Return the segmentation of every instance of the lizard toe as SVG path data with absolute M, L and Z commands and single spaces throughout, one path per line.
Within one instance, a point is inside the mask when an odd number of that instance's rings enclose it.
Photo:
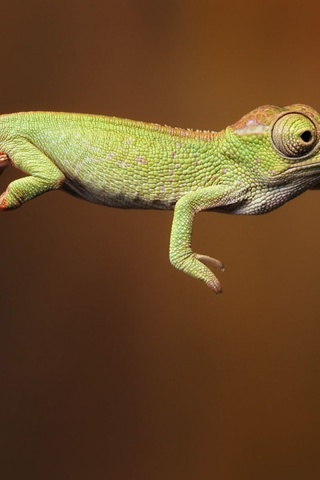
M 224 271 L 224 266 L 222 262 L 216 259 L 206 255 L 196 254 L 194 254 L 195 258 L 201 262 L 208 267 L 211 268 L 217 269 L 221 271 Z

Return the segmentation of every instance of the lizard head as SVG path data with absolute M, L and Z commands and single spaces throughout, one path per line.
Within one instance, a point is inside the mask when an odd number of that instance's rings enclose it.
M 256 177 L 260 177 L 264 184 L 275 185 L 286 185 L 291 183 L 304 189 L 311 188 L 320 182 L 320 116 L 313 108 L 300 104 L 296 104 L 287 107 L 267 106 L 260 107 L 246 115 L 230 128 L 230 132 L 235 136 L 238 152 L 243 151 L 251 171 L 254 171 Z

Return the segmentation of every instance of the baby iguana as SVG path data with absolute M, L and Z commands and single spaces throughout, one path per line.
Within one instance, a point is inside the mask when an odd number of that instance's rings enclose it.
M 194 131 L 102 116 L 46 112 L 27 112 L 0 116 L 0 171 L 11 164 L 29 175 L 11 183 L 0 198 L 0 210 L 15 209 L 27 201 L 50 190 L 61 189 L 86 200 L 111 207 L 154 209 L 174 209 L 174 213 L 170 243 L 170 261 L 175 267 L 204 282 L 216 293 L 221 292 L 220 283 L 209 267 L 222 270 L 224 265 L 218 260 L 193 252 L 191 248 L 192 224 L 196 213 L 206 210 L 238 214 L 261 214 L 271 211 L 308 189 L 317 188 L 320 183 L 320 115 L 308 106 L 298 104 L 287 107 L 263 106 L 246 115 L 236 123 L 220 132 Z

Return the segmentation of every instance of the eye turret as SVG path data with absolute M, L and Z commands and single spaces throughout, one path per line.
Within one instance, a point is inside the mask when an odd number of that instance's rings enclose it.
M 300 158 L 308 155 L 314 150 L 319 140 L 317 128 L 311 119 L 301 113 L 287 113 L 280 117 L 275 123 L 272 128 L 271 135 L 272 141 L 274 146 L 279 153 L 288 158 Z

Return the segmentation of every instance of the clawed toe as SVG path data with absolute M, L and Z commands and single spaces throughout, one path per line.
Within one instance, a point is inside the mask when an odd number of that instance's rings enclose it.
M 200 261 L 205 265 L 210 268 L 211 268 L 220 269 L 218 270 L 224 271 L 224 266 L 222 262 L 209 256 L 205 255 L 198 254 L 194 254 L 196 259 Z
M 2 174 L 4 170 L 8 167 L 9 163 L 9 159 L 7 155 L 1 152 L 0 153 L 0 175 Z

